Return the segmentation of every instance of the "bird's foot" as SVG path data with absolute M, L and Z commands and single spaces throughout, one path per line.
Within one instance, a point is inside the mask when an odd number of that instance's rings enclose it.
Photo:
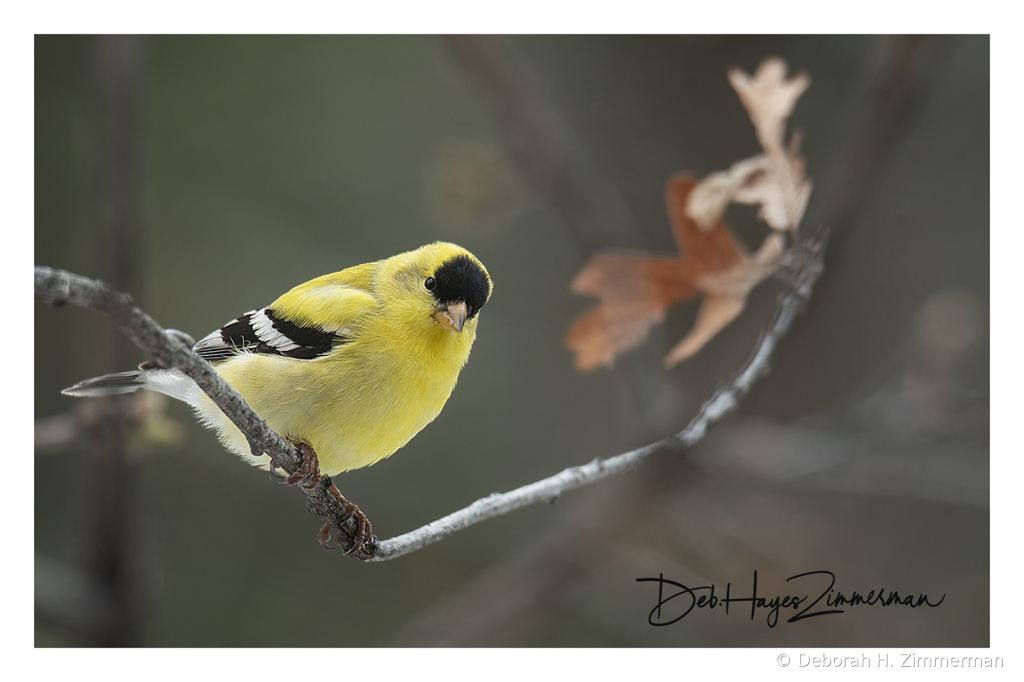
M 312 446 L 303 442 L 288 441 L 302 454 L 302 463 L 296 472 L 287 477 L 278 475 L 277 471 L 280 467 L 272 457 L 268 465 L 272 476 L 280 480 L 276 485 L 283 486 L 291 486 L 299 484 L 308 489 L 315 487 L 321 479 L 318 458 Z
M 366 516 L 357 506 L 346 499 L 332 482 L 329 490 L 344 507 L 346 511 L 346 516 L 342 523 L 350 518 L 355 517 L 357 524 L 357 532 L 353 540 L 353 545 L 343 554 L 350 555 L 362 548 L 371 535 L 372 527 Z M 322 547 L 327 550 L 339 549 L 340 545 L 329 546 L 331 527 L 330 523 L 325 523 L 317 535 Z

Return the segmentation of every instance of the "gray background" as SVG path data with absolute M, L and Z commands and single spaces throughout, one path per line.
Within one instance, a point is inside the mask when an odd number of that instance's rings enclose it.
M 298 491 L 280 489 L 224 451 L 180 403 L 168 407 L 181 432 L 162 445 L 129 436 L 130 487 L 117 529 L 96 530 L 105 488 L 103 439 L 87 435 L 36 450 L 36 597 L 36 645 L 142 644 L 156 646 L 986 646 L 988 639 L 989 42 L 986 36 L 933 39 L 922 62 L 904 66 L 920 85 L 859 177 L 857 155 L 876 130 L 865 122 L 901 94 L 876 87 L 906 40 L 880 37 L 529 36 L 499 41 L 536 75 L 592 164 L 617 187 L 640 229 L 629 247 L 673 251 L 662 195 L 665 178 L 682 169 L 704 175 L 759 152 L 751 124 L 724 75 L 731 65 L 752 71 L 765 56 L 778 55 L 813 78 L 790 123 L 803 131 L 809 177 L 817 182 L 803 229 L 832 226 L 826 273 L 805 316 L 799 319 L 741 409 L 685 457 L 663 457 L 638 472 L 478 525 L 407 557 L 373 566 L 322 551 Z M 496 284 L 469 363 L 441 417 L 392 458 L 335 479 L 342 491 L 365 510 L 380 538 L 408 531 L 495 491 L 507 491 L 573 465 L 619 453 L 682 429 L 714 387 L 745 360 L 785 284 L 771 279 L 752 293 L 747 311 L 693 359 L 666 373 L 659 360 L 693 323 L 694 302 L 675 309 L 642 349 L 624 358 L 615 371 L 575 374 L 562 339 L 573 318 L 592 303 L 567 289 L 590 253 L 559 207 L 509 157 L 503 125 L 440 37 L 267 37 L 152 37 L 131 43 L 137 92 L 137 208 L 131 294 L 156 320 L 199 337 L 307 279 L 443 239 L 460 243 L 485 262 Z M 35 262 L 110 280 L 108 230 L 103 177 L 110 111 L 98 38 L 36 38 Z M 743 608 L 695 613 L 667 628 L 647 624 L 657 588 L 636 578 L 657 576 L 749 594 L 756 569 L 759 594 L 786 594 L 789 575 L 832 570 L 843 593 L 884 589 L 946 597 L 940 608 L 875 607 L 770 628 Z M 134 349 L 114 362 L 108 349 L 116 334 L 93 312 L 36 305 L 35 411 L 38 420 L 83 407 L 58 390 L 86 377 L 129 368 L 146 357 Z M 111 532 L 124 551 L 105 584 L 132 613 L 113 634 L 97 626 L 67 586 L 96 566 Z M 752 248 L 765 233 L 752 208 L 731 207 L 729 219 Z

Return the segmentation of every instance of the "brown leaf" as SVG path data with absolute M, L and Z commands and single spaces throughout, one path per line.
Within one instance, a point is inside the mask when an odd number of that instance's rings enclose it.
M 651 257 L 621 253 L 595 255 L 574 280 L 570 288 L 576 293 L 589 294 L 601 299 L 602 303 L 583 314 L 569 330 L 566 340 L 567 347 L 576 352 L 575 367 L 581 371 L 590 371 L 602 365 L 610 365 L 615 356 L 640 344 L 646 337 L 651 326 L 662 321 L 667 309 L 678 302 L 695 296 L 697 291 L 692 279 L 688 280 L 679 259 Z
M 667 354 L 664 363 L 666 368 L 670 368 L 694 355 L 712 338 L 739 315 L 745 306 L 746 297 L 717 294 L 709 294 L 703 298 L 693 329 Z
M 752 257 L 745 257 L 743 261 L 726 271 L 707 275 L 699 280 L 698 286 L 705 294 L 693 328 L 672 350 L 664 360 L 667 369 L 695 355 L 710 339 L 742 313 L 749 291 L 774 271 L 783 250 L 784 236 L 774 232 L 768 235 L 757 253 Z
M 727 272 L 743 263 L 749 258 L 733 238 L 727 226 L 721 221 L 704 231 L 686 213 L 687 199 L 697 183 L 691 176 L 675 176 L 666 186 L 666 201 L 675 236 L 683 257 L 622 253 L 599 254 L 592 257 L 570 286 L 574 292 L 598 297 L 601 303 L 579 317 L 567 333 L 566 346 L 576 353 L 575 366 L 579 371 L 590 371 L 602 365 L 610 365 L 616 356 L 640 344 L 647 336 L 651 327 L 662 321 L 669 307 L 696 296 L 702 289 L 701 280 L 708 275 Z
M 703 276 L 698 283 L 698 287 L 705 293 L 746 297 L 751 289 L 775 271 L 784 249 L 785 239 L 782 233 L 772 232 L 766 237 L 756 254 L 744 257 L 743 261 L 728 270 Z
M 696 354 L 704 345 L 742 312 L 750 290 L 777 269 L 786 244 L 786 231 L 795 232 L 804 213 L 812 186 L 804 176 L 804 160 L 799 155 L 799 136 L 793 135 L 787 148 L 784 144 L 785 128 L 797 100 L 811 83 L 809 77 L 802 73 L 787 79 L 785 62 L 775 57 L 764 61 L 752 77 L 734 68 L 727 76 L 751 117 L 764 153 L 733 164 L 728 171 L 712 173 L 699 183 L 683 175 L 672 177 L 666 187 L 667 208 L 681 258 L 626 253 L 594 255 L 571 285 L 574 292 L 598 297 L 601 303 L 578 318 L 568 332 L 565 345 L 576 353 L 575 366 L 580 372 L 611 364 L 616 356 L 642 343 L 652 326 L 664 319 L 667 309 L 700 293 L 704 297 L 693 328 L 670 352 L 664 361 L 668 368 Z M 723 219 L 729 202 L 760 206 L 758 216 L 773 228 L 754 255 L 750 255 L 733 237 Z

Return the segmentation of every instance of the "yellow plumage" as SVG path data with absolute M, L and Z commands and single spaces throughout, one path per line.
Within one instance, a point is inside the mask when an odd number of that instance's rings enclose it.
M 461 333 L 453 333 L 432 317 L 436 305 L 422 282 L 448 258 L 467 252 L 454 245 L 439 243 L 383 261 L 359 266 L 313 280 L 286 293 L 270 306 L 292 321 L 349 329 L 353 339 L 320 358 L 306 360 L 252 353 L 238 355 L 225 361 L 217 368 L 274 430 L 285 437 L 310 443 L 319 456 L 321 471 L 328 475 L 372 464 L 394 453 L 437 416 L 450 395 L 475 339 L 478 316 L 468 321 Z M 204 394 L 198 408 L 205 420 L 215 427 L 227 448 L 251 460 L 245 437 Z M 269 458 L 263 456 L 258 461 L 265 466 Z
M 438 415 L 452 391 L 476 337 L 479 310 L 492 292 L 490 278 L 480 261 L 454 244 L 436 243 L 380 261 L 361 265 L 318 278 L 292 289 L 266 308 L 246 314 L 199 342 L 195 350 L 208 358 L 273 430 L 289 439 L 310 444 L 318 455 L 321 472 L 330 475 L 371 464 L 394 453 Z M 243 435 L 192 381 L 177 371 L 145 369 L 86 381 L 64 392 L 73 395 L 96 395 L 145 388 L 159 390 L 193 404 L 205 423 L 213 427 L 226 447 L 256 465 L 267 467 L 268 456 L 253 457 Z

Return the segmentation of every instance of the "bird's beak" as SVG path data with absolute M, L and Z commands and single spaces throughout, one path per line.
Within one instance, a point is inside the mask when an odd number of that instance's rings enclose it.
M 460 301 L 458 302 L 443 304 L 436 309 L 433 315 L 444 327 L 455 332 L 461 332 L 464 326 L 467 316 L 468 310 L 465 302 Z

